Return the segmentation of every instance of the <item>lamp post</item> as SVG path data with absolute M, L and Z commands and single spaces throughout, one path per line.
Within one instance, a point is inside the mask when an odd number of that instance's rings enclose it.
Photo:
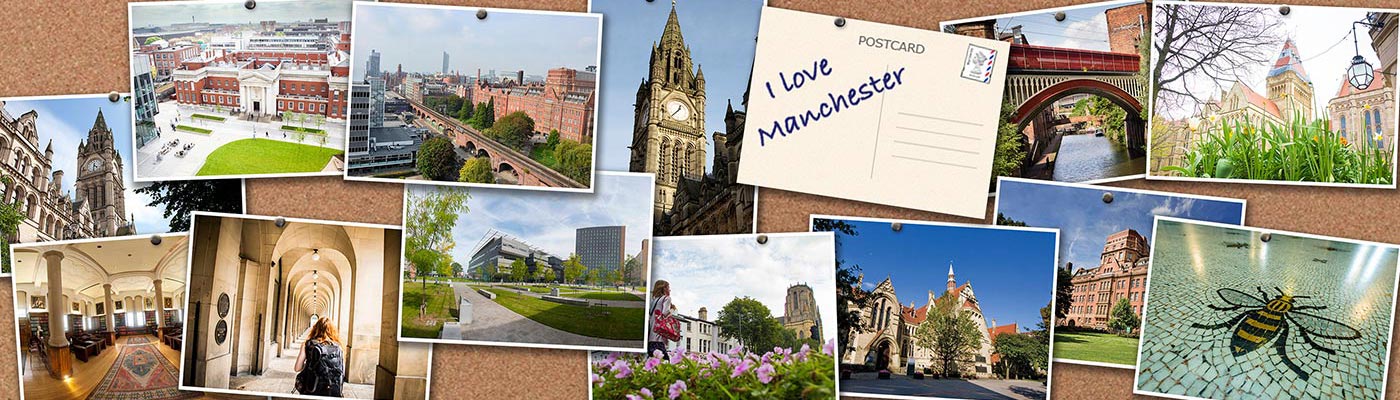
M 1364 21 L 1354 21 L 1352 28 L 1353 39 L 1355 55 L 1352 59 L 1350 66 L 1347 69 L 1347 80 L 1350 85 L 1356 89 L 1360 90 L 1364 90 L 1370 87 L 1374 80 L 1374 69 L 1359 52 L 1359 43 L 1356 31 L 1356 25 L 1363 25 L 1369 27 L 1378 28 L 1382 25 Z

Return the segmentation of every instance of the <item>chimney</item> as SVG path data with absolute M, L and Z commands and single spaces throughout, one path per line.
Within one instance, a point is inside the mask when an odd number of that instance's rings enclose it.
M 700 320 L 708 321 L 707 316 L 707 310 L 705 307 L 701 307 L 698 311 L 698 316 Z

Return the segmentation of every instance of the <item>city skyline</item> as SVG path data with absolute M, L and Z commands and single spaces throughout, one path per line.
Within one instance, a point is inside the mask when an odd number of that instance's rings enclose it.
M 134 161 L 132 157 L 132 142 L 133 138 L 130 106 L 126 103 L 113 103 L 104 95 L 97 96 L 5 98 L 6 112 L 17 117 L 32 110 L 38 113 L 35 126 L 40 142 L 35 144 L 42 151 L 52 139 L 54 154 L 53 159 L 53 171 L 65 171 L 62 181 L 62 191 L 72 197 L 79 172 L 77 157 L 78 144 L 85 141 L 100 109 L 107 126 L 112 132 L 114 148 L 123 160 L 123 179 L 126 189 L 125 207 L 129 217 L 135 216 L 136 231 L 141 234 L 169 232 L 169 219 L 163 216 L 163 208 L 146 206 L 152 200 L 148 195 L 138 194 L 134 190 L 150 184 L 134 182 Z
M 453 238 L 456 244 L 451 252 L 454 259 L 465 264 L 471 257 L 477 243 L 493 229 L 521 239 L 551 254 L 566 259 L 575 250 L 576 228 L 600 226 L 626 226 L 626 255 L 637 255 L 641 249 L 641 240 L 651 238 L 650 194 L 653 183 L 649 175 L 620 173 L 601 173 L 596 176 L 595 193 L 567 193 L 488 188 L 473 188 L 462 221 L 453 228 Z M 407 194 L 415 195 L 434 190 L 466 190 L 459 188 L 445 188 L 423 185 L 407 185 Z
M 651 47 L 661 36 L 670 12 L 668 2 L 640 2 L 624 0 L 593 0 L 590 11 L 604 15 L 604 39 L 608 44 L 604 50 L 604 63 L 601 69 L 601 92 L 599 110 L 598 169 L 628 171 L 634 124 L 634 101 L 638 85 L 648 77 Z M 748 89 L 762 0 L 708 0 L 703 2 L 680 1 L 675 4 L 678 20 L 693 61 L 705 74 L 706 105 L 705 110 L 706 172 L 711 171 L 715 152 L 712 133 L 725 131 L 724 119 L 726 108 L 731 103 L 736 110 L 743 109 L 743 96 Z
M 1154 216 L 1164 216 L 1233 224 L 1242 224 L 1246 206 L 1244 201 L 1157 193 L 1148 193 L 1092 187 L 1009 180 L 1001 180 L 995 212 L 1031 226 L 1057 228 L 1061 231 L 1061 251 L 1059 268 L 1072 261 L 1076 268 L 1094 268 L 1098 266 L 1105 241 L 1109 235 L 1127 229 L 1134 229 L 1151 244 Z M 1104 203 L 1104 193 L 1113 193 L 1112 203 Z
M 244 1 L 233 0 L 212 2 L 196 1 L 151 3 L 131 3 L 130 8 L 131 28 L 159 27 L 182 23 L 200 22 L 224 24 L 257 24 L 261 21 L 298 22 L 321 18 L 327 18 L 333 21 L 349 21 L 351 17 L 351 5 L 355 2 L 348 0 L 264 0 L 257 3 L 256 12 L 246 9 Z
M 706 306 L 710 321 L 718 320 L 721 309 L 734 298 L 747 296 L 765 305 L 775 318 L 783 316 L 788 286 L 807 283 L 812 289 L 822 323 L 822 338 L 835 338 L 836 330 L 834 269 L 827 267 L 834 264 L 832 236 L 824 233 L 768 234 L 766 243 L 759 244 L 754 235 L 718 235 L 656 238 L 652 243 L 651 284 L 658 280 L 666 280 L 670 283 L 672 303 L 682 315 L 698 317 L 698 308 Z
M 849 223 L 857 231 L 857 236 L 836 233 L 837 258 L 847 267 L 859 266 L 864 277 L 861 289 L 870 290 L 888 277 L 894 286 L 897 299 L 905 307 L 913 300 L 915 308 L 927 305 L 929 290 L 938 298 L 947 292 L 947 271 L 951 262 L 957 286 L 970 283 L 988 327 L 1017 323 L 1020 331 L 1035 330 L 1041 321 L 1040 309 L 1051 303 L 1055 280 L 1056 234 L 1043 230 L 1002 229 L 980 226 L 938 225 L 904 222 L 899 231 L 892 230 L 890 221 L 847 219 L 839 217 L 821 217 Z M 1014 245 L 1018 251 L 1006 251 Z
M 477 8 L 375 4 L 356 4 L 356 19 L 353 24 L 352 76 L 359 78 L 365 75 L 364 67 L 371 49 L 381 53 L 381 69 L 402 65 L 405 72 L 432 73 L 441 72 L 443 52 L 452 54 L 448 70 L 473 77 L 478 67 L 484 72 L 506 64 L 541 75 L 549 69 L 563 67 L 582 70 L 590 66 L 598 66 L 600 18 L 595 15 L 556 12 L 493 10 L 485 21 L 476 19 Z M 427 39 L 450 37 L 450 41 Z M 549 30 L 540 30 L 538 26 L 550 26 Z

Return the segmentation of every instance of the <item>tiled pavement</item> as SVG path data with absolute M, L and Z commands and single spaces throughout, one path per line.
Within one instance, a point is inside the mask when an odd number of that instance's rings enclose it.
M 1274 234 L 1266 244 L 1257 233 L 1246 230 L 1162 221 L 1157 229 L 1137 381 L 1139 391 L 1205 398 L 1380 398 L 1390 331 L 1396 269 L 1396 249 Z M 1335 320 L 1360 331 L 1362 337 L 1352 340 L 1314 338 L 1319 345 L 1336 351 L 1336 355 L 1318 351 L 1303 341 L 1298 323 L 1290 323 L 1285 352 L 1308 376 L 1306 380 L 1285 365 L 1274 346 L 1283 336 L 1264 342 L 1259 348 L 1235 357 L 1230 346 L 1236 328 L 1210 329 L 1193 327 L 1193 323 L 1213 325 L 1227 322 L 1249 309 L 1222 312 L 1207 305 L 1229 306 L 1216 292 L 1227 287 L 1261 298 L 1256 286 L 1276 298 L 1275 286 L 1292 295 L 1312 297 L 1296 300 L 1295 306 L 1328 306 L 1325 310 L 1303 311 Z

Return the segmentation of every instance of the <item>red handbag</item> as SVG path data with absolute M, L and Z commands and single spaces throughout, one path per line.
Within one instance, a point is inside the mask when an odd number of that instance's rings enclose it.
M 653 322 L 652 331 L 658 336 L 668 341 L 678 341 L 681 336 L 679 332 L 680 328 L 680 324 L 673 316 L 665 314 L 658 308 L 653 307 Z

